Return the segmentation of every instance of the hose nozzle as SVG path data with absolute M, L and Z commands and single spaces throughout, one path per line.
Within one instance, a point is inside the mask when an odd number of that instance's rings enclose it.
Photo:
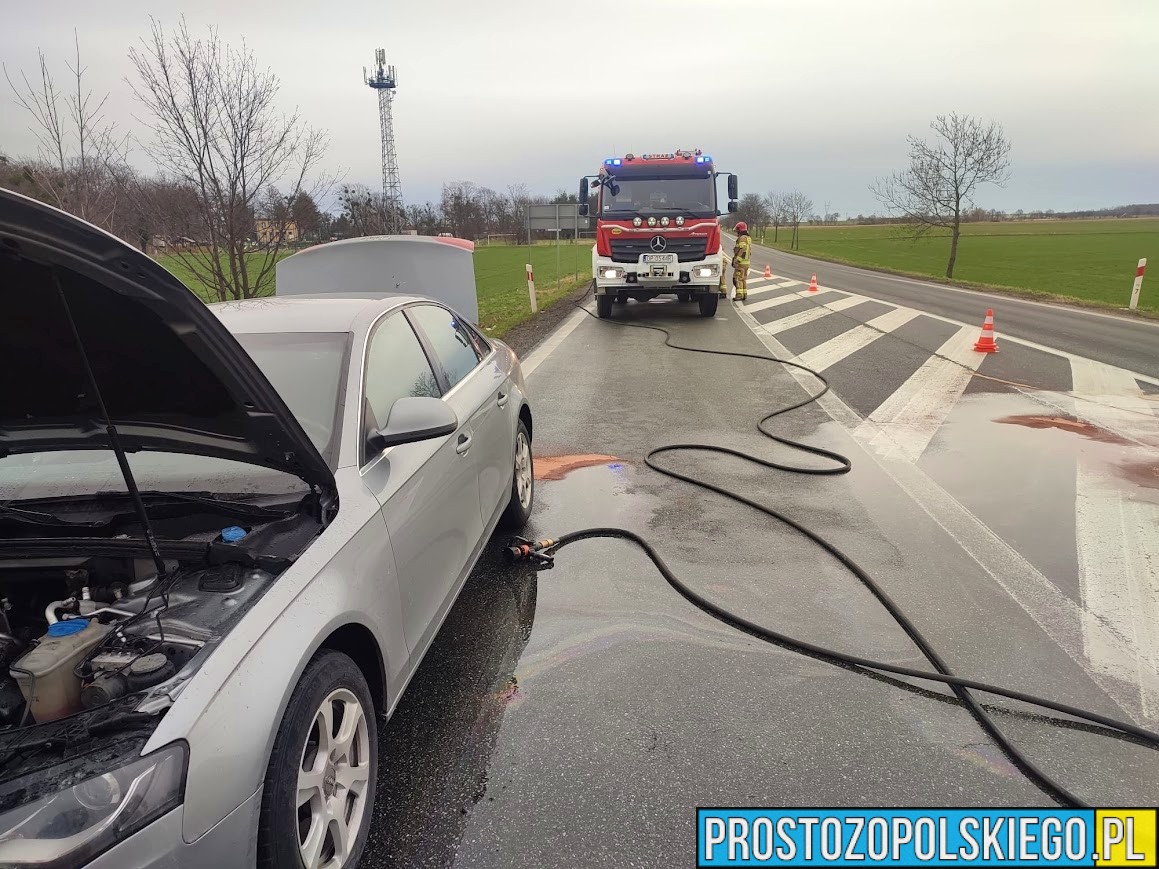
M 557 541 L 550 539 L 546 539 L 535 541 L 517 537 L 511 540 L 508 547 L 504 551 L 504 557 L 508 564 L 513 564 L 520 561 L 529 560 L 535 561 L 539 567 L 548 568 L 554 565 L 554 556 L 544 554 L 544 550 L 554 545 Z

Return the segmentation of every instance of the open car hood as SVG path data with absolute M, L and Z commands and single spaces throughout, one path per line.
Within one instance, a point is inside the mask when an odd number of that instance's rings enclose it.
M 126 451 L 148 450 L 210 456 L 244 462 L 290 473 L 331 494 L 336 486 L 331 471 L 277 392 L 226 328 L 183 283 L 146 255 L 86 222 L 36 201 L 0 188 L 0 456 L 58 450 L 111 449 L 110 440 L 70 324 L 70 310 L 111 420 Z

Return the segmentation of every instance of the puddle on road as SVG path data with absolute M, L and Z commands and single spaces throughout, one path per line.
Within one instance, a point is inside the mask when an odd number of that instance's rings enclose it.
M 534 456 L 534 475 L 536 480 L 546 480 L 555 481 L 564 479 L 568 474 L 577 469 L 602 465 L 617 467 L 622 465 L 622 460 L 614 456 L 599 454 L 575 454 L 559 456 Z
M 995 423 L 1016 425 L 1039 430 L 1054 429 L 1074 433 L 1096 442 L 1124 446 L 1132 446 L 1133 442 L 1105 429 L 1074 417 L 1061 415 L 1041 415 L 1025 414 L 994 419 Z

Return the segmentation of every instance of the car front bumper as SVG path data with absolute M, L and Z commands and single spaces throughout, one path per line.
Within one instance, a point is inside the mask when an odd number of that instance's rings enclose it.
M 644 255 L 635 263 L 614 262 L 608 257 L 593 254 L 593 269 L 597 294 L 615 294 L 618 290 L 662 292 L 701 292 L 718 286 L 723 265 L 721 255 L 717 253 L 707 255 L 701 260 L 665 263 L 644 262 Z
M 260 790 L 194 842 L 186 843 L 182 835 L 183 807 L 179 807 L 164 815 L 85 865 L 87 869 L 205 869 L 253 869 L 256 864 L 256 842 L 262 791 Z

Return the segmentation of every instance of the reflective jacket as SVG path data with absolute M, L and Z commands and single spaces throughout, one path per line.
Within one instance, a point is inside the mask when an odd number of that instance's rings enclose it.
M 733 259 L 738 265 L 742 264 L 747 266 L 751 258 L 751 248 L 752 244 L 751 239 L 748 235 L 738 235 L 733 252 Z

